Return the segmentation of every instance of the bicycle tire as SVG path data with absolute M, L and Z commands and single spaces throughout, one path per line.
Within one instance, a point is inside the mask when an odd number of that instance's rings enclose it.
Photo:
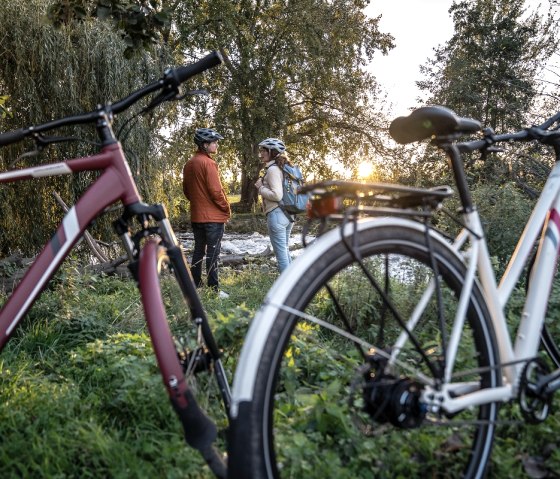
M 429 477 L 482 477 L 491 452 L 498 407 L 495 402 L 478 407 L 475 414 L 463 410 L 453 418 L 438 418 L 452 426 L 417 427 L 406 430 L 391 425 L 389 420 L 374 419 L 358 404 L 363 391 L 356 393 L 349 387 L 354 381 L 363 382 L 359 368 L 363 363 L 353 346 L 331 331 L 319 327 L 313 322 L 299 321 L 294 311 L 306 313 L 326 321 L 332 317 L 338 320 L 337 307 L 326 299 L 324 286 L 328 282 L 354 328 L 354 334 L 379 347 L 372 339 L 380 333 L 382 304 L 371 285 L 363 293 L 360 287 L 365 283 L 355 260 L 342 241 L 340 231 L 334 230 L 320 238 L 277 280 L 252 324 L 243 349 L 234 381 L 229 468 L 230 477 L 241 478 L 316 477 Z M 374 276 L 395 282 L 387 292 L 389 296 L 398 295 L 402 315 L 414 307 L 415 287 L 425 284 L 425 275 L 433 272 L 422 225 L 405 219 L 377 219 L 358 222 L 359 234 L 353 236 L 351 225 L 343 232 Z M 468 320 L 458 353 L 466 371 L 476 367 L 485 369 L 468 377 L 484 387 L 496 387 L 502 383 L 497 365 L 496 341 L 483 296 L 475 282 L 468 310 Z M 430 236 L 442 286 L 443 304 L 446 310 L 452 309 L 457 293 L 463 285 L 465 267 L 458 255 L 433 231 Z M 418 322 L 416 336 L 425 341 L 425 354 L 438 355 L 437 330 L 429 316 Z M 380 256 L 396 257 L 397 263 L 390 263 L 387 275 L 379 270 L 386 260 Z M 378 385 L 377 411 L 385 414 L 383 391 Z M 387 346 L 395 338 L 390 325 L 384 333 Z M 453 426 L 461 418 L 470 422 L 471 426 Z M 412 347 L 408 361 L 419 359 Z M 355 402 L 347 396 L 357 394 Z
M 190 305 L 193 301 L 183 278 L 189 274 L 185 262 L 180 260 L 183 254 L 172 256 L 168 250 L 154 240 L 148 242 L 142 249 L 139 262 L 139 286 L 151 340 L 162 377 L 173 407 L 178 415 L 184 429 L 185 439 L 190 446 L 198 450 L 216 477 L 223 478 L 227 476 L 225 459 L 225 437 L 220 437 L 218 432 L 227 429 L 228 418 L 227 411 L 220 404 L 219 388 L 210 373 L 213 372 L 211 362 L 219 360 L 205 349 L 205 340 L 211 342 L 213 338 L 206 338 L 192 316 Z M 199 354 L 194 352 L 196 347 L 204 348 Z

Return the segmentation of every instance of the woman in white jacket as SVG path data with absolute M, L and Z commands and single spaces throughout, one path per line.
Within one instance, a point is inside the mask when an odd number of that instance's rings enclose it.
M 294 220 L 292 216 L 283 211 L 279 204 L 283 196 L 283 173 L 282 168 L 285 163 L 289 164 L 285 146 L 281 140 L 274 138 L 268 138 L 259 143 L 259 157 L 265 170 L 265 175 L 257 180 L 255 186 L 262 197 L 269 235 L 280 273 L 285 270 L 291 261 L 289 250 L 289 239 Z

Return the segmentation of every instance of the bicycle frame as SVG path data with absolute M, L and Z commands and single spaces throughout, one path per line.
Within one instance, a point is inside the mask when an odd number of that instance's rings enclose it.
M 164 102 L 179 99 L 179 85 L 192 77 L 221 63 L 223 59 L 218 52 L 212 52 L 196 62 L 179 68 L 165 70 L 163 78 L 145 86 L 119 101 L 102 106 L 91 112 L 63 118 L 46 123 L 0 134 L 0 147 L 32 137 L 39 147 L 65 140 L 57 137 L 44 137 L 41 133 L 70 125 L 94 123 L 101 145 L 99 153 L 43 166 L 35 166 L 0 173 L 0 184 L 87 171 L 101 172 L 66 215 L 54 234 L 31 265 L 0 310 L 0 352 L 20 322 L 92 221 L 111 205 L 121 201 L 125 211 L 113 225 L 122 242 L 130 262 L 129 268 L 138 285 L 150 338 L 166 390 L 183 427 L 186 442 L 201 453 L 207 464 L 217 477 L 226 477 L 226 464 L 214 445 L 217 434 L 217 427 L 198 405 L 186 379 L 182 362 L 172 337 L 160 289 L 160 267 L 163 261 L 168 262 L 198 331 L 212 359 L 213 369 L 227 411 L 232 396 L 224 369 L 220 359 L 221 354 L 215 341 L 186 260 L 171 226 L 164 205 L 149 205 L 142 202 L 121 145 L 117 140 L 112 128 L 112 116 L 126 110 L 145 96 L 159 92 L 137 115 L 141 114 Z M 136 231 L 132 231 L 131 220 L 138 220 Z
M 100 153 L 91 156 L 68 160 L 62 162 L 0 173 L 0 183 L 5 183 L 41 177 L 56 176 L 86 171 L 102 171 L 100 177 L 92 183 L 88 189 L 68 212 L 52 238 L 27 271 L 0 311 L 0 350 L 2 349 L 17 325 L 30 308 L 44 287 L 52 277 L 75 244 L 95 217 L 99 215 L 105 208 L 119 200 L 127 206 L 141 201 L 120 144 L 116 143 L 104 147 Z
M 446 358 L 445 385 L 441 392 L 429 390 L 441 398 L 443 408 L 452 413 L 470 406 L 496 401 L 506 401 L 516 397 L 521 374 L 527 361 L 535 357 L 537 353 L 546 311 L 547 299 L 551 289 L 560 242 L 560 163 L 556 162 L 551 172 L 498 285 L 493 270 L 479 215 L 474 207 L 463 215 L 465 226 L 454 242 L 453 249 L 467 258 L 467 272 L 460 300 L 461 307 L 456 316 Z M 459 343 L 464 320 L 464 313 L 477 274 L 489 309 L 499 352 L 499 363 L 502 367 L 504 386 L 497 388 L 478 390 L 474 384 L 471 389 L 465 384 L 451 382 L 455 356 Z M 528 261 L 539 234 L 541 234 L 519 327 L 514 336 L 509 334 L 504 309 Z M 455 398 L 450 397 L 449 391 L 464 393 Z M 470 244 L 468 249 L 463 249 L 466 243 Z M 427 296 L 434 290 L 427 290 Z

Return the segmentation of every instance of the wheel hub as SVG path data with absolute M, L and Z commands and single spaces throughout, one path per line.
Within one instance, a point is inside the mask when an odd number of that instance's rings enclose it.
M 420 426 L 425 417 L 426 408 L 420 401 L 422 390 L 421 385 L 408 378 L 398 379 L 388 374 L 374 375 L 369 374 L 369 379 L 365 382 L 363 390 L 364 409 L 375 422 L 382 423 L 389 423 L 404 430 Z

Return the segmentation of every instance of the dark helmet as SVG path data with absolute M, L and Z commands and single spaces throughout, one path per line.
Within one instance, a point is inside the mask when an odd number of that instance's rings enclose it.
M 225 138 L 218 133 L 218 132 L 213 129 L 209 128 L 200 128 L 196 130 L 194 137 L 194 142 L 199 146 L 205 143 L 210 143 Z
M 259 143 L 258 147 L 263 147 L 270 150 L 274 150 L 281 154 L 285 152 L 286 148 L 283 142 L 280 140 L 276 138 L 267 138 Z

